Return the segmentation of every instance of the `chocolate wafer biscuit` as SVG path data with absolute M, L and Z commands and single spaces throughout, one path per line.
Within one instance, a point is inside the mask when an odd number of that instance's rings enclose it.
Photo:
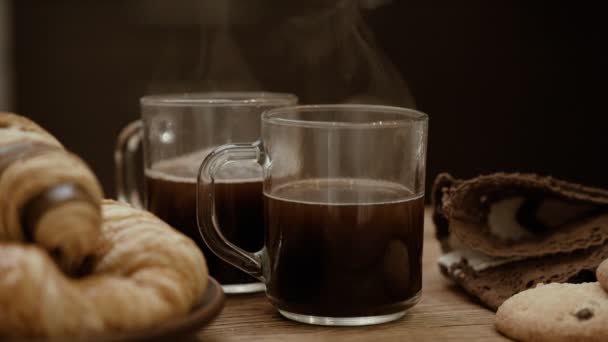
M 436 235 L 441 244 L 443 254 L 439 261 L 440 268 L 444 274 L 455 280 L 461 287 L 488 307 L 495 309 L 506 299 L 539 283 L 595 281 L 595 269 L 608 255 L 608 192 L 546 177 L 528 174 L 508 174 L 501 173 L 467 180 L 458 180 L 444 173 L 437 177 L 433 191 L 433 220 L 436 226 Z
M 523 259 L 502 264 L 487 264 L 479 263 L 476 258 L 465 255 L 459 258 L 447 253 L 439 261 L 443 273 L 449 276 L 468 293 L 477 298 L 488 308 L 495 310 L 508 298 L 522 291 L 532 288 L 541 283 L 578 283 L 595 281 L 594 273 L 598 264 L 608 257 L 608 244 L 568 253 L 564 253 L 534 258 Z
M 436 197 L 435 207 L 440 214 L 435 220 L 438 232 L 442 231 L 443 240 L 447 237 L 445 223 L 449 218 L 449 232 L 466 245 L 489 255 L 500 257 L 530 257 L 567 252 L 604 244 L 608 239 L 608 191 L 593 188 L 545 177 L 529 174 L 498 174 L 479 177 L 464 181 L 453 180 L 448 187 L 444 186 L 449 175 L 440 175 L 436 182 L 436 192 L 442 192 L 441 198 Z

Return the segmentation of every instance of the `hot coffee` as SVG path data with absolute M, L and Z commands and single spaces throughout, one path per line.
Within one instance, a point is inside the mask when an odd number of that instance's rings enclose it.
M 194 155 L 162 161 L 146 171 L 146 202 L 147 209 L 194 240 L 203 252 L 206 258 L 210 274 L 224 285 L 254 283 L 259 281 L 218 258 L 214 253 L 210 251 L 200 236 L 196 220 L 196 173 L 199 165 L 206 153 L 199 153 Z M 217 218 L 221 225 L 224 236 L 231 242 L 245 250 L 252 252 L 262 249 L 264 235 L 262 182 L 259 176 L 255 177 L 259 171 L 257 165 L 235 168 L 224 171 L 227 177 L 232 176 L 229 181 L 218 180 L 215 190 Z
M 273 272 L 267 284 L 267 294 L 278 309 L 289 312 L 314 316 L 337 317 L 352 317 L 390 314 L 402 311 L 416 302 L 421 288 L 421 266 L 424 206 L 423 197 L 414 195 L 410 190 L 396 183 L 359 179 L 324 179 L 299 181 L 286 184 L 274 189 L 271 195 L 265 193 L 266 248 Z

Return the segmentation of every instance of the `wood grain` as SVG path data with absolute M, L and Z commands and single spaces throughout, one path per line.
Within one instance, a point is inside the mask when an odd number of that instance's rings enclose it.
M 198 334 L 198 341 L 248 341 L 252 340 L 275 341 L 335 341 L 339 340 L 358 341 L 445 341 L 509 341 L 496 332 L 493 326 L 494 313 L 473 302 L 455 286 L 440 274 L 436 262 L 439 252 L 439 247 L 434 237 L 434 228 L 430 219 L 430 212 L 427 208 L 425 220 L 425 231 L 423 269 L 423 293 L 421 302 L 409 311 L 407 315 L 400 320 L 387 324 L 363 327 L 324 327 L 301 324 L 282 318 L 266 299 L 264 294 L 228 296 L 224 310 L 217 319 Z

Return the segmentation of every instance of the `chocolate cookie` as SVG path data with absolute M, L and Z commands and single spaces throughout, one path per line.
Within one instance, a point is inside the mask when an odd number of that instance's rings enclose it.
M 597 282 L 578 284 L 555 284 L 541 285 L 535 288 L 524 291 L 510 298 L 501 305 L 497 312 L 495 320 L 495 326 L 498 331 L 511 338 L 521 341 L 549 341 L 553 342 L 568 341 L 608 341 L 608 295 Z

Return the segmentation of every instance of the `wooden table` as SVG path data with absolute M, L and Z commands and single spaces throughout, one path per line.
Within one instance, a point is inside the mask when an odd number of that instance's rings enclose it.
M 224 310 L 218 318 L 197 335 L 199 341 L 249 341 L 253 340 L 286 342 L 295 341 L 335 341 L 339 340 L 358 341 L 416 341 L 509 341 L 496 332 L 493 326 L 494 313 L 473 302 L 463 293 L 440 274 L 436 262 L 439 252 L 438 244 L 434 238 L 434 228 L 430 219 L 430 210 L 426 211 L 423 268 L 423 292 L 421 302 L 409 311 L 405 317 L 397 321 L 381 325 L 362 327 L 324 327 L 301 324 L 282 318 L 266 299 L 264 294 L 228 296 Z

